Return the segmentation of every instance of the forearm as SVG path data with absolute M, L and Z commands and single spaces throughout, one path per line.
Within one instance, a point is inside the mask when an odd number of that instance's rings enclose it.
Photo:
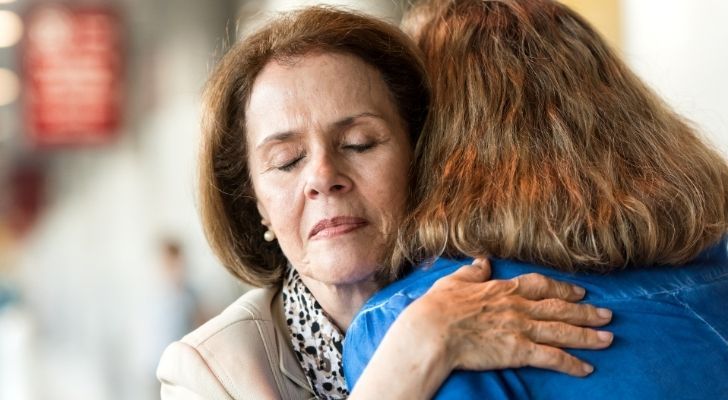
M 451 372 L 451 363 L 445 349 L 445 339 L 441 329 L 428 321 L 426 317 L 415 315 L 417 311 L 415 304 L 403 312 L 384 337 L 356 385 L 349 399 L 356 400 L 374 399 L 378 400 L 393 399 L 430 399 Z

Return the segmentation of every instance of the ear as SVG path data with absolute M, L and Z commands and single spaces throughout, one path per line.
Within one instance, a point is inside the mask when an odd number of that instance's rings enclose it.
M 268 214 L 264 207 L 263 207 L 259 201 L 256 201 L 256 206 L 258 210 L 262 220 L 261 223 L 270 229 L 271 227 L 270 219 Z

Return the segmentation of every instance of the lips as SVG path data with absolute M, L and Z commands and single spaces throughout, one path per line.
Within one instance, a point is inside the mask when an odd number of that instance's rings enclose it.
M 338 235 L 347 233 L 365 226 L 368 224 L 367 220 L 362 218 L 346 216 L 339 216 L 329 219 L 325 219 L 320 221 L 314 225 L 309 234 L 309 239 L 316 239 L 333 237 Z

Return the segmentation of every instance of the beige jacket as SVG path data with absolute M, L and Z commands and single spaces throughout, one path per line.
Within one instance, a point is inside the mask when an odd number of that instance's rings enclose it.
M 315 399 L 314 395 L 291 347 L 284 319 L 280 288 L 252 290 L 241 297 L 220 314 L 180 340 L 169 345 L 162 356 L 156 375 L 161 383 L 161 399 L 294 399 Z

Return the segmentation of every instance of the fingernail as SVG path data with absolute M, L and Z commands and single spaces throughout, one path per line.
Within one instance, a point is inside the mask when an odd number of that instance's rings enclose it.
M 604 308 L 597 308 L 597 310 L 596 311 L 598 316 L 604 319 L 607 319 L 612 317 L 612 311 L 608 309 Z
M 588 374 L 592 373 L 594 369 L 594 367 L 588 364 L 583 364 L 583 370 Z
M 573 286 L 573 289 L 576 294 L 580 296 L 583 296 L 585 293 L 585 289 L 581 287 L 577 286 Z
M 613 338 L 613 333 L 606 331 L 598 331 L 597 334 L 598 337 L 601 341 L 606 342 L 611 342 Z

